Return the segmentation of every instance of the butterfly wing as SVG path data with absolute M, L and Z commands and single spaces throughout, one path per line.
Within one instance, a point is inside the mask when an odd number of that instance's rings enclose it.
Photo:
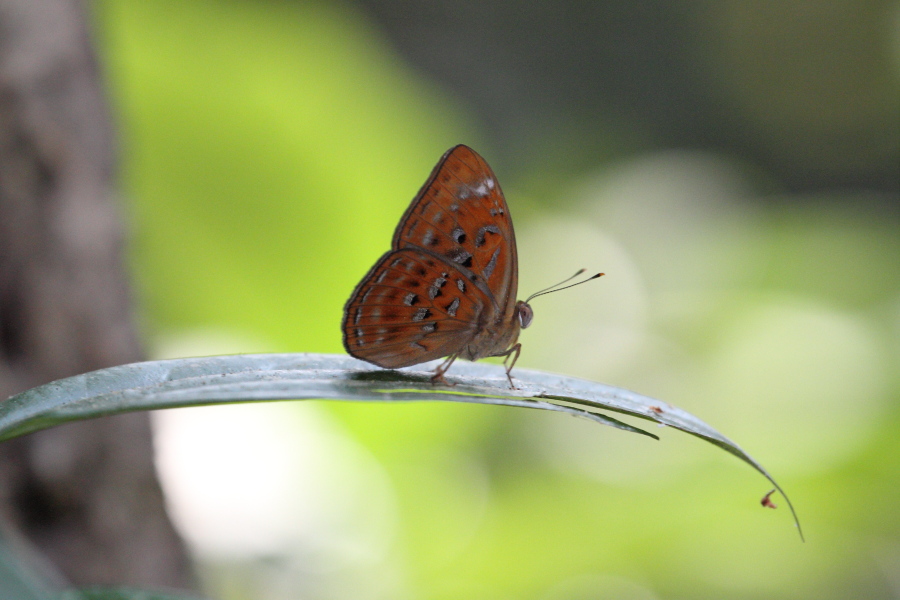
M 392 246 L 394 250 L 412 248 L 443 259 L 470 273 L 470 282 L 492 300 L 486 308 L 488 320 L 496 322 L 512 318 L 516 301 L 517 285 L 517 253 L 513 226 L 505 199 L 493 171 L 482 157 L 466 145 L 458 145 L 448 151 L 437 164 L 429 178 L 413 200 L 396 229 Z
M 479 317 L 490 306 L 492 299 L 479 288 L 472 285 L 467 273 L 438 257 L 413 247 L 387 252 L 360 282 L 345 307 L 342 326 L 344 347 L 351 355 L 385 368 L 400 368 L 458 353 L 477 332 Z

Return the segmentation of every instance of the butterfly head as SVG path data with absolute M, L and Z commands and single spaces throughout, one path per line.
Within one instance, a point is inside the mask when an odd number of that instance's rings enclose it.
M 533 319 L 533 310 L 527 302 L 521 301 L 517 301 L 516 306 L 516 314 L 522 329 L 527 328 L 531 323 Z

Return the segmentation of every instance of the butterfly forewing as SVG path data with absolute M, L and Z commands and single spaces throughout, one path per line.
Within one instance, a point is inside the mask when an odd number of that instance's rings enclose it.
M 386 253 L 359 284 L 345 307 L 343 326 L 343 340 L 348 353 L 388 369 L 408 366 L 457 353 L 478 330 L 479 316 L 492 301 L 480 288 L 472 285 L 467 274 L 454 265 L 428 253 L 411 248 Z
M 394 234 L 393 249 L 416 248 L 439 257 L 471 274 L 470 283 L 493 297 L 489 310 L 493 319 L 511 318 L 514 305 L 517 285 L 517 259 L 514 233 L 506 202 L 493 171 L 477 153 L 466 146 L 460 145 L 449 150 L 439 162 L 401 220 Z

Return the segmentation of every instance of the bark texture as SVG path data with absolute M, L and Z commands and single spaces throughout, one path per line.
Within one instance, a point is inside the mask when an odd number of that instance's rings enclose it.
M 76 0 L 0 0 L 0 398 L 57 378 L 142 359 L 132 316 L 127 277 L 122 265 L 123 227 L 115 190 L 115 160 L 110 116 L 87 26 L 87 6 Z M 184 547 L 168 520 L 152 461 L 152 443 L 147 414 L 138 413 L 63 426 L 0 444 L 0 521 L 27 536 L 73 584 L 122 584 L 191 588 L 193 581 Z

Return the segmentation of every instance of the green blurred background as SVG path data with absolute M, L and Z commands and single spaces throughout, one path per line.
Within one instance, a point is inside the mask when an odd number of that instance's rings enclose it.
M 900 598 L 900 2 L 888 1 L 471 2 L 191 0 L 97 0 L 92 4 L 100 49 L 120 134 L 123 196 L 131 230 L 130 259 L 143 330 L 152 357 L 261 352 L 342 352 L 339 329 L 342 305 L 361 276 L 388 247 L 395 223 L 442 153 L 457 142 L 472 145 L 494 166 L 516 219 L 522 297 L 583 267 L 608 273 L 600 282 L 538 300 L 518 365 L 586 377 L 641 392 L 687 409 L 738 442 L 768 468 L 793 497 L 808 540 L 801 544 L 784 505 L 772 512 L 758 505 L 767 483 L 738 460 L 687 435 L 662 430 L 660 443 L 559 415 L 478 406 L 309 403 L 167 411 L 155 415 L 159 467 L 174 518 L 195 552 L 207 592 L 221 600 L 340 599 L 486 599 L 567 600 L 695 598 Z

